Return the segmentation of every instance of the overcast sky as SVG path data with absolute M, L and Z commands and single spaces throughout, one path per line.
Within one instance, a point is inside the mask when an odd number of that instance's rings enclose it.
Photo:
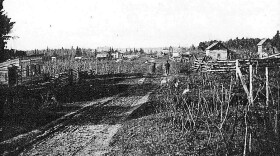
M 56 48 L 67 48 L 79 46 L 85 48 L 94 48 L 100 46 L 127 47 L 150 47 L 175 46 L 189 46 L 193 44 L 197 45 L 200 41 L 213 40 L 225 40 L 238 37 L 247 37 L 270 38 L 275 35 L 277 30 L 280 30 L 280 0 L 178 0 L 75 0 L 4 0 L 4 8 L 10 18 L 16 23 L 12 32 L 12 36 L 18 36 L 19 38 L 9 41 L 8 48 L 12 48 L 25 50 L 30 49 Z

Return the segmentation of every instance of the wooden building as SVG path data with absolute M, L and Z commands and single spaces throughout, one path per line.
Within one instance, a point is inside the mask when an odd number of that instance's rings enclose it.
M 32 57 L 30 58 L 16 59 L 5 61 L 7 62 L 0 63 L 0 84 L 2 84 L 11 86 L 17 84 L 21 84 L 25 82 L 37 80 L 39 80 L 43 78 L 43 68 L 44 68 L 43 64 L 42 57 Z
M 276 51 L 274 47 L 272 45 L 270 40 L 265 38 L 266 39 L 263 39 L 257 44 L 258 48 L 258 54 L 259 58 L 261 58 L 268 57 L 268 56 L 276 53 Z
M 100 52 L 102 53 L 97 53 L 96 58 L 96 59 L 101 60 L 105 60 L 109 58 L 109 54 L 106 52 Z
M 216 42 L 210 45 L 210 46 L 206 48 L 206 56 L 210 57 L 214 60 L 225 60 L 234 59 L 232 58 L 233 56 L 233 51 L 231 51 L 220 42 Z

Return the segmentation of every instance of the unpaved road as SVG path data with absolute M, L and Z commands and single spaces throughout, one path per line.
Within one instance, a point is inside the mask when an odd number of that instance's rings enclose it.
M 111 151 L 111 147 L 109 145 L 111 139 L 121 126 L 121 123 L 135 110 L 142 104 L 148 101 L 149 95 L 151 91 L 152 87 L 149 85 L 148 89 L 142 84 L 130 90 L 126 93 L 104 103 L 99 105 L 90 105 L 78 113 L 73 117 L 67 121 L 63 128 L 56 132 L 41 140 L 36 141 L 35 143 L 28 147 L 23 150 L 19 155 L 103 155 Z

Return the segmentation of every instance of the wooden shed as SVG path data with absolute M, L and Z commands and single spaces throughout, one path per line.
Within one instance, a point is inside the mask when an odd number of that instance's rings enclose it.
M 274 47 L 272 45 L 270 40 L 266 38 L 264 39 L 263 39 L 257 44 L 258 48 L 258 54 L 259 58 L 261 58 L 268 57 L 268 56 L 276 53 Z
M 30 58 L 16 59 L 5 61 L 7 62 L 0 63 L 0 84 L 9 85 L 21 84 L 22 83 L 35 80 L 39 80 L 43 78 L 43 68 L 44 68 L 43 64 L 42 57 L 34 57 Z
M 233 52 L 231 51 L 220 42 L 216 42 L 210 45 L 210 46 L 206 48 L 206 56 L 208 56 L 212 58 L 214 60 L 225 60 L 232 59 L 233 54 L 232 54 Z

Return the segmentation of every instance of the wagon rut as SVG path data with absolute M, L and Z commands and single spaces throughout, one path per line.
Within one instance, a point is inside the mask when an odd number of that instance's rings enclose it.
M 96 105 L 90 105 L 85 108 L 70 119 L 67 122 L 59 131 L 53 133 L 47 137 L 41 140 L 37 141 L 29 147 L 19 154 L 22 155 L 86 155 L 103 155 L 110 152 L 112 148 L 109 145 L 111 139 L 121 126 L 123 121 L 127 119 L 131 113 L 144 103 L 148 101 L 151 90 L 144 87 L 136 87 L 136 88 L 126 93 L 126 95 L 121 95 L 114 98 L 102 104 Z

